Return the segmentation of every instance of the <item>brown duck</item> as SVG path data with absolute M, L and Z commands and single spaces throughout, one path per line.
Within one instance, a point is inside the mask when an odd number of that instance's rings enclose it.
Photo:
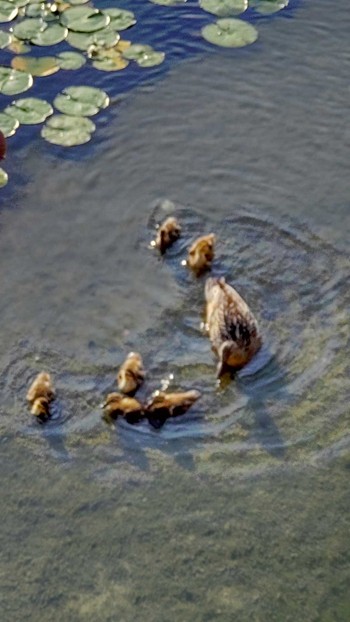
M 145 374 L 142 358 L 140 354 L 136 352 L 130 352 L 118 371 L 117 380 L 119 390 L 126 394 L 134 394 L 144 380 Z
M 111 419 L 113 420 L 120 416 L 124 417 L 129 423 L 134 423 L 140 420 L 144 413 L 144 409 L 141 403 L 134 398 L 126 396 L 116 392 L 108 394 L 105 401 L 102 405 L 104 412 L 105 419 Z
M 201 396 L 200 392 L 196 390 L 190 390 L 185 392 L 169 393 L 162 391 L 156 391 L 147 404 L 145 410 L 145 415 L 157 418 L 166 418 L 180 415 L 185 413 Z
M 210 269 L 214 256 L 214 249 L 216 237 L 213 233 L 208 235 L 199 237 L 194 241 L 189 250 L 186 263 L 193 271 L 197 276 Z
M 49 406 L 55 396 L 55 391 L 50 374 L 46 372 L 40 372 L 29 387 L 26 397 L 27 401 L 32 405 L 31 414 L 35 415 L 41 420 L 47 419 L 50 415 Z
M 234 288 L 226 283 L 225 278 L 208 278 L 205 285 L 206 313 L 206 326 L 213 350 L 219 359 L 217 370 L 218 378 L 226 371 L 239 369 L 246 365 L 260 348 L 262 344 L 262 340 L 256 319 L 247 304 Z
M 153 244 L 159 249 L 161 254 L 164 254 L 167 249 L 180 237 L 181 233 L 181 227 L 178 221 L 175 217 L 168 217 L 159 227 L 157 233 L 156 239 Z

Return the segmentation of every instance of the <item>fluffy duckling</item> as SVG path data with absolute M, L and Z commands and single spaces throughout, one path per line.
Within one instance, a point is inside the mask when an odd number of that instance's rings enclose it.
M 188 390 L 190 391 L 175 393 L 169 393 L 162 391 L 156 391 L 147 404 L 145 411 L 146 416 L 157 419 L 165 419 L 169 417 L 177 416 L 185 413 L 201 396 L 200 392 L 196 390 Z
M 167 217 L 159 227 L 157 231 L 157 236 L 154 245 L 159 249 L 161 254 L 164 254 L 167 249 L 180 237 L 181 233 L 181 227 L 178 221 L 175 217 Z
M 224 277 L 219 278 L 208 278 L 205 285 L 206 313 L 206 325 L 212 345 L 213 350 L 219 358 L 217 373 L 218 378 L 229 369 L 238 370 L 248 363 L 262 345 L 262 340 L 256 319 L 246 303 L 234 288 L 227 284 Z
M 138 421 L 143 417 L 144 409 L 140 402 L 131 397 L 127 397 L 117 392 L 113 392 L 108 394 L 105 401 L 102 405 L 104 412 L 104 416 L 108 419 L 115 419 L 119 416 L 123 417 L 130 423 L 134 423 Z
M 55 392 L 50 374 L 46 372 L 40 372 L 29 387 L 26 398 L 32 406 L 31 413 L 36 416 L 41 420 L 45 420 L 50 416 L 49 407 L 50 402 L 55 398 Z
M 142 358 L 140 354 L 135 352 L 130 352 L 118 371 L 117 380 L 119 390 L 126 394 L 134 394 L 144 380 L 145 374 Z
M 211 234 L 199 237 L 194 241 L 189 250 L 186 263 L 198 276 L 207 270 L 211 268 L 211 264 L 214 258 L 214 249 L 216 238 L 215 234 Z

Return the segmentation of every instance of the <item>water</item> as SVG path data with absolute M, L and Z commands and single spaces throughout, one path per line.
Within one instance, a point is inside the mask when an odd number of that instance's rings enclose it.
M 120 105 L 104 112 L 92 143 L 67 154 L 40 141 L 36 129 L 15 137 L 7 168 L 19 185 L 6 188 L 0 218 L 1 297 L 2 337 L 0 348 L 2 528 L 1 533 L 1 607 L 3 620 L 165 621 L 253 620 L 346 622 L 350 614 L 348 533 L 349 401 L 349 189 L 348 79 L 350 59 L 344 0 L 333 14 L 329 3 L 294 4 L 284 15 L 259 20 L 260 43 L 240 52 L 217 51 L 194 38 L 200 21 L 194 6 L 168 13 L 170 63 L 147 79 L 135 75 L 135 83 L 112 87 L 127 94 Z M 200 333 L 204 279 L 195 280 L 180 263 L 193 236 L 213 230 L 219 236 L 213 273 L 222 274 L 245 296 L 261 323 L 266 345 L 254 362 L 221 390 L 215 386 L 215 364 L 207 339 Z M 110 428 L 101 421 L 99 403 L 113 386 L 117 366 L 130 348 L 142 351 L 149 377 L 143 395 L 158 387 L 163 379 L 174 373 L 171 387 L 198 388 L 204 395 L 193 410 L 156 431 L 145 423 L 132 427 L 122 421 Z M 52 371 L 58 390 L 57 408 L 48 426 L 37 426 L 30 418 L 24 397 L 30 379 L 42 368 Z M 185 233 L 182 239 L 162 261 L 148 246 L 165 200 L 172 201 Z M 139 11 L 145 11 L 144 34 L 165 39 L 155 25 L 163 8 L 154 6 L 149 14 L 140 2 Z M 112 77 L 102 75 L 101 86 L 112 86 Z M 186 26 L 186 44 L 181 47 L 183 22 Z

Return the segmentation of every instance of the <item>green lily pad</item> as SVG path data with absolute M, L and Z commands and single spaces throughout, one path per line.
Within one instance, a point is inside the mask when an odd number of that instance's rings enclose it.
M 3 49 L 7 47 L 11 42 L 11 40 L 12 38 L 10 33 L 0 30 L 0 49 Z
M 0 0 L 0 22 L 10 22 L 16 17 L 18 13 L 18 9 L 17 7 L 12 4 L 14 3 L 7 1 L 9 0 Z
M 73 7 L 63 12 L 60 17 L 61 24 L 70 30 L 78 32 L 86 32 L 91 33 L 106 27 L 109 24 L 110 20 L 109 16 L 96 9 L 88 7 L 76 6 L 78 7 Z
M 19 8 L 26 6 L 28 3 L 29 5 L 30 0 L 11 0 L 12 4 Z
M 32 86 L 33 82 L 33 78 L 31 74 L 25 72 L 19 71 L 6 67 L 0 67 L 0 92 L 6 95 L 15 95 L 23 92 L 27 90 Z
M 68 51 L 66 52 L 62 52 L 58 54 L 57 61 L 61 69 L 68 70 L 75 70 L 81 68 L 86 62 L 86 58 L 81 54 L 77 52 L 72 52 Z
M 118 43 L 116 47 L 110 48 L 98 48 L 90 55 L 93 60 L 93 65 L 96 69 L 104 71 L 119 71 L 127 67 L 130 62 L 123 57 L 120 49 L 118 49 Z
M 108 27 L 93 33 L 85 33 L 69 32 L 67 39 L 67 42 L 73 47 L 85 51 L 94 46 L 99 47 L 112 47 L 117 44 L 120 38 L 119 33 Z
M 46 22 L 57 20 L 57 16 L 55 14 L 51 9 L 51 5 L 49 3 L 48 5 L 42 2 L 37 2 L 35 3 L 30 3 L 25 11 L 26 17 L 35 18 L 42 18 Z
M 287 6 L 290 0 L 254 0 L 251 4 L 252 8 L 253 6 L 257 12 L 263 15 L 267 15 L 272 14 L 278 12 Z
M 0 187 L 1 187 L 5 186 L 8 182 L 8 175 L 1 167 L 0 170 Z
M 162 52 L 156 52 L 152 47 L 148 45 L 138 44 L 131 44 L 123 53 L 124 58 L 130 60 L 134 60 L 142 67 L 149 67 L 159 65 L 164 59 L 166 55 Z
M 11 66 L 15 69 L 19 71 L 24 71 L 31 74 L 34 76 L 42 77 L 51 75 L 57 72 L 60 68 L 58 61 L 55 57 L 39 57 L 35 58 L 30 56 L 24 57 L 20 56 L 16 56 L 11 62 Z
M 248 0 L 199 0 L 199 4 L 202 9 L 208 12 L 221 17 L 226 17 L 243 13 L 247 9 L 248 5 Z
M 15 25 L 13 32 L 16 37 L 21 40 L 30 40 L 34 37 L 40 32 L 45 29 L 45 23 L 40 19 L 28 18 Z
M 50 24 L 43 30 L 39 32 L 33 37 L 31 38 L 31 42 L 36 45 L 41 46 L 55 45 L 61 42 L 66 38 L 68 34 L 68 30 L 64 27 L 57 23 L 53 23 L 55 24 Z
M 73 6 L 78 5 L 86 4 L 89 0 L 67 0 L 67 4 L 68 3 Z
M 84 117 L 70 116 L 62 114 L 50 117 L 41 131 L 41 136 L 51 143 L 68 147 L 80 145 L 86 143 L 91 139 L 91 135 L 95 130 L 95 125 L 91 120 Z
M 23 41 L 16 38 L 16 37 L 12 36 L 10 44 L 9 44 L 7 49 L 16 54 L 25 54 L 31 51 L 31 47 L 23 42 Z
M 152 3 L 165 6 L 172 6 L 176 5 L 185 4 L 187 0 L 150 0 Z
M 54 106 L 61 112 L 73 116 L 92 116 L 98 113 L 100 109 L 105 108 L 109 105 L 109 97 L 105 92 L 98 88 L 83 86 L 76 87 L 68 87 L 54 99 Z
M 53 114 L 53 108 L 47 101 L 36 98 L 24 98 L 14 101 L 11 105 L 6 108 L 4 112 L 15 119 L 17 119 L 20 124 L 28 125 L 41 123 L 45 121 L 47 117 Z
M 208 25 L 202 28 L 202 37 L 212 44 L 224 47 L 242 47 L 254 43 L 258 37 L 258 32 L 252 25 L 243 20 L 230 18 L 223 18 L 214 23 Z
M 16 131 L 19 126 L 19 123 L 17 119 L 11 117 L 4 113 L 0 113 L 0 129 L 2 132 L 5 138 L 9 137 L 15 134 Z
M 117 8 L 105 8 L 102 12 L 110 17 L 110 27 L 115 29 L 119 31 L 127 29 L 134 25 L 137 21 L 133 12 Z

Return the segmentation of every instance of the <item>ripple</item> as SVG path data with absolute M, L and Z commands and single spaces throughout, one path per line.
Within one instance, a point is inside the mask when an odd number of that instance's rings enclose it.
M 202 218 L 195 209 L 163 203 L 153 206 L 148 228 L 141 233 L 139 243 L 151 255 L 155 270 L 166 270 L 178 295 L 178 306 L 162 309 L 154 326 L 135 337 L 130 347 L 142 351 L 148 372 L 146 385 L 139 394 L 143 399 L 168 379 L 170 389 L 199 389 L 202 399 L 185 416 L 170 420 L 159 430 L 155 430 L 145 422 L 133 427 L 122 421 L 110 429 L 101 421 L 99 406 L 103 396 L 114 388 L 116 369 L 122 358 L 117 352 L 84 360 L 65 357 L 64 353 L 47 349 L 39 352 L 32 343 L 23 342 L 10 353 L 0 377 L 0 385 L 4 397 L 1 430 L 3 436 L 14 435 L 43 456 L 48 449 L 58 458 L 79 457 L 88 452 L 92 468 L 100 471 L 105 461 L 117 461 L 120 477 L 126 477 L 122 467 L 138 472 L 162 468 L 163 460 L 177 460 L 187 454 L 199 470 L 224 471 L 226 476 L 252 473 L 279 465 L 322 462 L 321 456 L 333 455 L 338 445 L 343 447 L 350 384 L 349 366 L 345 354 L 349 339 L 348 319 L 349 303 L 349 261 L 304 227 L 295 223 L 281 224 L 260 218 L 246 209 L 236 210 L 233 216 L 221 222 Z M 213 274 L 225 276 L 247 300 L 259 319 L 264 337 L 264 346 L 255 358 L 230 382 L 218 388 L 215 377 L 215 363 L 208 340 L 200 330 L 205 275 L 197 280 L 181 263 L 194 237 L 214 230 L 218 238 Z M 58 406 L 48 426 L 39 426 L 30 419 L 24 397 L 30 379 L 42 368 L 49 369 L 54 376 L 58 394 Z M 157 222 L 174 209 L 183 227 L 183 236 L 161 260 L 154 250 L 147 249 Z M 152 293 L 156 301 L 158 294 L 156 286 Z

